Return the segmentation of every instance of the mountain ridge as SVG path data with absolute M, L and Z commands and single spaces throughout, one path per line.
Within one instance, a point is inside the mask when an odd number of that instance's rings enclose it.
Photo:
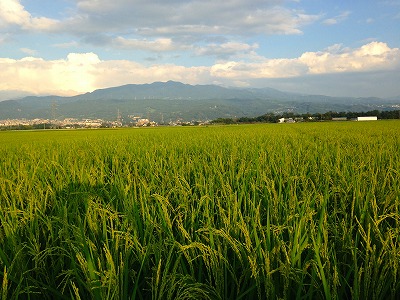
M 118 112 L 125 118 L 134 115 L 151 118 L 157 121 L 164 118 L 189 120 L 198 119 L 213 119 L 223 117 L 252 117 L 270 112 L 279 113 L 283 112 L 310 113 L 333 111 L 361 111 L 398 109 L 400 104 L 400 98 L 386 99 L 371 97 L 336 97 L 321 95 L 311 95 L 280 91 L 272 88 L 240 88 L 224 87 L 216 85 L 192 85 L 174 81 L 156 82 L 148 84 L 128 84 L 114 87 L 99 89 L 86 93 L 68 97 L 62 96 L 29 96 L 18 99 L 0 101 L 0 119 L 23 118 L 94 118 L 115 119 Z

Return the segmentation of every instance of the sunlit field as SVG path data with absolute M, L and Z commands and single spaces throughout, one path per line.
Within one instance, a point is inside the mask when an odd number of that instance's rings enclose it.
M 372 122 L 344 122 L 165 128 L 13 132 L 0 132 L 0 288 L 2 299 L 318 299 L 400 299 L 400 121 L 376 121 Z

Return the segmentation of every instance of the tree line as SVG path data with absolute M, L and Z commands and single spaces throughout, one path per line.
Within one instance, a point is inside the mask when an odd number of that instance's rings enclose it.
M 255 117 L 226 118 L 219 118 L 212 121 L 212 123 L 217 124 L 228 124 L 251 123 L 276 123 L 280 118 L 290 119 L 290 118 L 298 122 L 329 121 L 335 118 L 345 118 L 349 120 L 353 119 L 357 117 L 368 116 L 376 116 L 380 119 L 400 119 L 400 110 L 383 111 L 375 110 L 364 112 L 336 112 L 330 111 L 323 113 L 316 113 L 312 114 L 308 113 L 302 114 L 298 114 L 291 112 L 286 112 L 281 114 L 271 113 L 267 113 L 263 115 Z

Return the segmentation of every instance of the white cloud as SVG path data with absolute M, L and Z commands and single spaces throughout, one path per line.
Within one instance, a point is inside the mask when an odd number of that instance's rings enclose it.
M 117 47 L 120 48 L 135 50 L 144 50 L 156 52 L 173 51 L 178 50 L 182 47 L 176 44 L 169 38 L 161 38 L 153 40 L 149 40 L 145 39 L 144 40 L 134 39 L 128 39 L 120 36 L 112 40 L 112 44 Z
M 348 49 L 344 49 L 343 46 L 343 44 L 334 44 L 330 46 L 325 49 L 324 48 L 324 52 L 328 52 L 334 54 L 342 53 L 346 51 L 348 51 Z
M 67 57 L 67 62 L 71 64 L 69 65 L 76 66 L 88 66 L 95 65 L 101 62 L 99 58 L 96 54 L 92 53 L 69 53 Z
M 71 48 L 78 47 L 79 45 L 79 43 L 75 41 L 70 41 L 72 42 L 68 42 L 62 43 L 54 44 L 51 46 L 58 48 Z
M 298 60 L 308 66 L 308 74 L 338 73 L 336 72 L 354 72 L 378 70 L 391 69 L 398 67 L 400 62 L 400 49 L 396 48 L 390 49 L 386 43 L 378 42 L 372 42 L 357 49 L 341 53 L 319 52 L 308 52 L 303 54 Z
M 211 69 L 211 76 L 217 77 L 228 78 L 238 80 L 243 80 L 257 78 L 276 78 L 300 76 L 306 72 L 306 67 L 297 60 L 295 59 L 267 59 L 262 62 L 253 63 L 229 61 L 229 62 L 215 64 Z
M 37 51 L 29 48 L 20 48 L 20 51 L 28 55 L 32 56 L 37 54 Z
M 256 44 L 250 45 L 246 43 L 236 42 L 225 42 L 227 43 L 217 44 L 213 43 L 202 47 L 198 47 L 194 52 L 198 55 L 215 56 L 219 58 L 225 58 L 243 53 L 250 53 L 256 50 L 259 46 Z
M 328 25 L 334 25 L 340 23 L 344 21 L 348 18 L 351 13 L 350 11 L 346 11 L 332 18 L 327 19 L 322 22 L 323 24 Z
M 216 64 L 211 69 L 212 76 L 244 80 L 247 78 L 282 78 L 295 77 L 316 74 L 324 74 L 354 72 L 365 72 L 381 70 L 392 70 L 400 68 L 400 48 L 390 48 L 386 43 L 376 42 L 372 42 L 357 49 L 352 50 L 347 48 L 343 48 L 339 45 L 335 45 L 324 51 L 318 52 L 309 52 L 303 53 L 300 57 L 292 59 L 267 59 L 254 63 L 230 61 Z
M 3 26 L 10 24 L 23 25 L 29 22 L 30 17 L 31 17 L 29 13 L 23 9 L 25 8 L 20 4 L 18 0 L 2 0 L 0 3 L 0 20 Z
M 66 60 L 59 60 L 47 61 L 40 58 L 26 57 L 22 59 L 18 60 L 4 58 L 0 59 L 0 68 L 3 72 L 0 72 L 0 90 L 18 90 L 22 89 L 30 92 L 42 94 L 52 93 L 61 94 L 81 92 L 91 90 L 97 77 L 94 72 L 96 65 L 100 63 L 99 58 L 94 53 L 80 54 L 70 53 Z
M 19 0 L 0 0 L 0 28 L 6 28 L 10 26 L 16 26 L 24 30 L 33 30 L 46 31 L 53 30 L 56 25 L 57 25 L 58 21 L 51 19 L 43 17 L 33 17 L 29 12 L 25 10 L 24 6 L 21 4 Z

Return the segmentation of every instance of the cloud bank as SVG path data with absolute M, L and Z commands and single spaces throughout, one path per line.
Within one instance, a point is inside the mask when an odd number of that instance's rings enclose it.
M 319 52 L 307 52 L 296 58 L 290 59 L 269 59 L 257 56 L 254 61 L 220 61 L 211 66 L 199 66 L 189 67 L 171 64 L 160 64 L 148 65 L 126 60 L 101 60 L 96 53 L 70 53 L 65 59 L 55 60 L 45 60 L 41 58 L 28 57 L 18 60 L 4 58 L 0 59 L 0 90 L 17 90 L 24 85 L 24 90 L 39 94 L 49 94 L 53 93 L 72 94 L 88 92 L 95 89 L 131 83 L 146 83 L 156 81 L 176 80 L 192 84 L 198 84 L 214 82 L 221 82 L 228 85 L 245 85 L 254 80 L 292 78 L 300 78 L 304 76 L 334 74 L 345 74 L 367 72 L 393 71 L 400 69 L 400 48 L 390 48 L 387 44 L 380 42 L 372 42 L 355 49 L 342 48 L 338 45 Z M 231 44 L 227 44 L 217 51 L 230 52 L 232 48 L 243 48 L 247 50 L 257 46 Z
M 330 52 L 329 50 L 317 52 L 309 52 L 303 53 L 300 57 L 292 59 L 268 59 L 262 58 L 258 61 L 249 63 L 232 61 L 216 64 L 211 69 L 213 75 L 218 77 L 237 78 L 276 78 L 295 77 L 304 75 L 308 75 L 351 72 L 366 72 L 380 70 L 393 70 L 399 68 L 400 62 L 400 48 L 395 48 L 391 49 L 386 43 L 378 42 L 372 42 L 357 49 L 352 50 L 346 49 L 339 49 L 336 47 L 329 47 L 335 52 Z

